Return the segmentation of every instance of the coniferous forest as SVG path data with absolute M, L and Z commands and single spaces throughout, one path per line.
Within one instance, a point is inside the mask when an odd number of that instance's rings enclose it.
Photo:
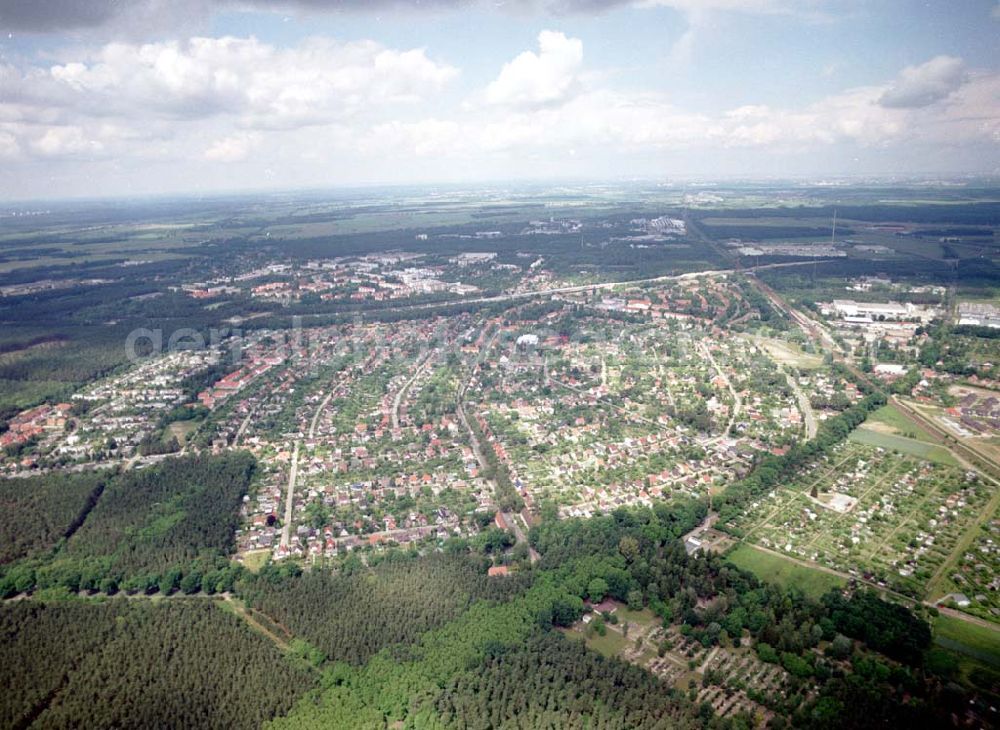
M 290 709 L 295 697 L 318 681 L 313 668 L 286 660 L 274 643 L 250 630 L 243 621 L 210 600 L 182 599 L 156 602 L 119 598 L 101 602 L 78 600 L 47 604 L 24 600 L 0 608 L 3 641 L 0 645 L 0 672 L 5 690 L 0 721 L 4 727 L 234 728 L 259 726 L 265 721 Z
M 99 472 L 66 476 L 43 475 L 34 477 L 0 480 L 0 508 L 3 514 L 16 517 L 0 521 L 0 565 L 53 548 L 59 540 L 70 536 L 82 522 L 87 510 L 95 503 L 104 487 L 106 475 Z

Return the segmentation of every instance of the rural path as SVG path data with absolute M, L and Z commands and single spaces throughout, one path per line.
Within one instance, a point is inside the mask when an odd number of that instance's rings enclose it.
M 221 599 L 232 609 L 233 613 L 244 621 L 251 629 L 267 638 L 278 647 L 282 651 L 288 651 L 289 647 L 289 641 L 279 636 L 264 625 L 253 616 L 252 611 L 245 606 L 242 601 L 234 599 L 230 594 L 224 594 Z
M 701 674 L 704 675 L 710 663 L 716 656 L 720 650 L 720 646 L 715 646 L 707 654 L 703 662 L 696 671 Z
M 300 442 L 296 440 L 290 462 L 289 476 L 286 495 L 285 515 L 284 518 L 279 546 L 287 551 L 290 540 L 291 527 L 293 518 L 294 492 L 297 477 Z

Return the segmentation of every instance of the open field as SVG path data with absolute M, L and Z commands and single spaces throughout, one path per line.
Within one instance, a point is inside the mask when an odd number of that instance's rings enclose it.
M 618 655 L 626 645 L 626 640 L 619 632 L 612 630 L 607 630 L 606 634 L 602 636 L 596 633 L 585 640 L 588 648 L 595 650 L 607 657 Z
M 782 365 L 789 365 L 801 369 L 815 369 L 821 367 L 823 361 L 821 356 L 805 352 L 796 344 L 772 338 L 760 337 L 758 342 L 776 362 Z
M 957 466 L 958 462 L 955 458 L 947 449 L 910 438 L 882 432 L 863 426 L 851 433 L 849 438 L 858 443 L 908 454 L 942 465 Z
M 973 623 L 942 614 L 933 621 L 932 629 L 936 645 L 951 652 L 957 661 L 958 678 L 966 683 L 992 692 L 1000 678 L 1000 628 L 992 629 Z
M 877 425 L 884 426 L 890 433 L 934 444 L 935 440 L 926 430 L 915 424 L 890 403 L 880 408 L 870 415 L 865 425 Z
M 843 587 L 844 581 L 836 576 L 820 570 L 807 568 L 784 558 L 744 544 L 738 547 L 726 556 L 727 560 L 742 569 L 749 571 L 762 580 L 778 584 L 786 588 L 797 588 L 810 597 L 817 598 L 830 590 Z
M 270 559 L 271 553 L 270 549 L 262 549 L 250 551 L 243 553 L 243 565 L 249 570 L 254 573 L 259 572 Z
M 1000 628 L 994 629 L 942 614 L 935 619 L 933 626 L 935 642 L 944 647 L 969 656 L 993 667 L 1000 668 Z
M 167 428 L 167 435 L 171 437 L 176 437 L 178 441 L 182 446 L 186 444 L 189 437 L 197 429 L 197 422 L 193 420 L 187 420 L 183 421 L 176 421 L 169 424 Z

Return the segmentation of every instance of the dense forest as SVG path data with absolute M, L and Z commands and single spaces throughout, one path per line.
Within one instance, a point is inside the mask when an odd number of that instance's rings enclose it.
M 60 475 L 43 475 L 25 478 L 0 479 L 0 511 L 8 517 L 0 522 L 0 565 L 51 549 L 62 539 L 69 537 L 101 494 L 108 474 L 100 472 L 82 474 Z
M 296 698 L 316 683 L 315 671 L 285 659 L 274 643 L 252 632 L 239 618 L 204 599 L 178 599 L 157 602 L 116 599 L 101 602 L 80 600 L 49 604 L 25 600 L 0 607 L 3 640 L 0 644 L 0 669 L 5 699 L 0 705 L 0 727 L 253 728 L 289 709 Z
M 676 691 L 663 686 L 654 676 L 639 668 L 614 658 L 608 659 L 586 649 L 580 642 L 567 640 L 557 634 L 537 632 L 522 644 L 512 647 L 495 647 L 487 652 L 482 664 L 453 678 L 434 700 L 433 707 L 442 726 L 465 730 L 497 728 L 525 728 L 555 730 L 564 728 L 637 729 L 644 728 L 664 730 L 701 727 L 705 719 Z
M 112 593 L 120 590 L 170 593 L 178 589 L 191 593 L 203 590 L 210 593 L 230 589 L 239 571 L 229 561 L 242 497 L 247 491 L 255 469 L 254 457 L 240 451 L 217 456 L 190 456 L 167 460 L 147 469 L 132 471 L 109 479 L 75 533 L 50 557 L 24 560 L 4 567 L 0 580 L 0 593 L 7 596 L 32 588 L 62 587 L 72 592 L 82 590 Z
M 111 483 L 87 520 L 69 543 L 67 554 L 81 557 L 114 555 L 114 569 L 128 575 L 142 570 L 162 571 L 178 563 L 191 561 L 207 553 L 229 554 L 237 524 L 237 509 L 249 485 L 254 469 L 254 459 L 247 453 L 233 453 L 217 457 L 195 456 L 166 460 L 154 468 L 131 472 Z
M 358 562 L 344 571 L 312 570 L 303 574 L 292 567 L 268 567 L 245 587 L 240 586 L 250 605 L 310 643 L 331 660 L 360 664 L 388 645 L 415 642 L 424 632 L 442 625 L 458 616 L 477 600 L 504 601 L 522 592 L 526 582 L 523 576 L 511 580 L 486 577 L 488 563 L 473 556 L 433 554 L 421 559 L 401 553 L 394 553 L 368 571 Z

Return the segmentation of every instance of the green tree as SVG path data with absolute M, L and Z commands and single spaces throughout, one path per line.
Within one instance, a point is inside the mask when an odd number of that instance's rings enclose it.
M 608 583 L 603 579 L 598 577 L 591 580 L 587 587 L 587 594 L 589 599 L 593 602 L 599 602 L 608 594 Z

